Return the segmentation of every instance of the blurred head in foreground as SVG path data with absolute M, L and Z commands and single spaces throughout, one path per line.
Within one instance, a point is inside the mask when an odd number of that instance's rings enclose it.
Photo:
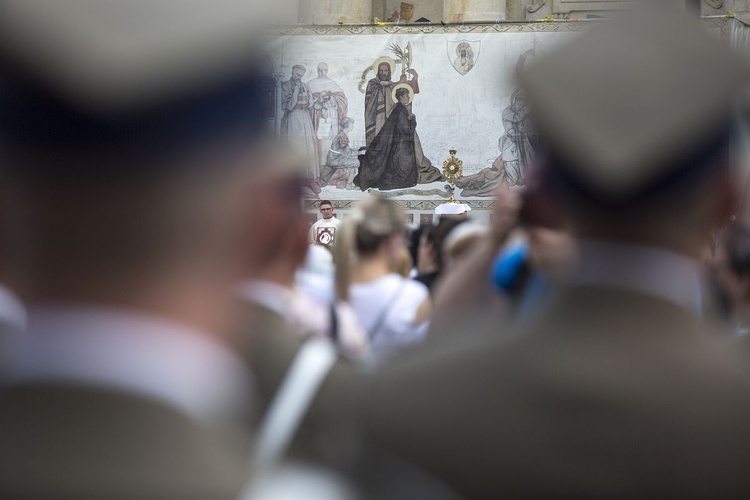
M 254 62 L 253 31 L 241 26 L 253 18 L 253 8 L 229 1 L 220 7 L 183 9 L 177 17 L 161 2 L 149 6 L 121 4 L 95 9 L 85 1 L 70 9 L 56 2 L 27 2 L 3 1 L 0 25 L 0 156 L 5 204 L 2 225 L 8 230 L 10 260 L 24 272 L 24 291 L 31 301 L 115 303 L 177 316 L 213 330 L 225 321 L 231 279 L 248 273 L 248 262 L 260 262 L 271 249 L 263 247 L 266 226 L 247 224 L 247 218 L 263 200 L 263 186 L 270 182 L 275 152 L 259 145 L 264 134 L 264 80 Z M 257 255 L 247 259 L 248 248 Z
M 724 222 L 736 198 L 725 159 L 732 128 L 732 101 L 747 80 L 748 70 L 744 63 L 708 34 L 675 11 L 655 6 L 630 13 L 587 36 L 574 40 L 551 57 L 536 62 L 522 77 L 547 149 L 541 160 L 546 183 L 556 194 L 576 233 L 582 237 L 615 242 L 644 244 L 671 249 L 697 258 L 710 229 Z
M 9 262 L 23 273 L 21 290 L 30 302 L 29 327 L 14 345 L 10 381 L 1 388 L 0 439 L 7 454 L 0 458 L 0 498 L 81 498 L 91 495 L 104 498 L 237 498 L 247 479 L 245 423 L 251 407 L 252 392 L 246 366 L 220 337 L 228 336 L 240 308 L 232 287 L 238 279 L 257 272 L 270 258 L 283 228 L 276 227 L 270 205 L 297 198 L 298 184 L 284 175 L 289 163 L 265 139 L 267 81 L 255 62 L 254 26 L 259 14 L 253 1 L 221 0 L 211 3 L 158 0 L 123 2 L 28 0 L 0 0 L 0 197 L 7 206 L 0 217 L 0 230 L 7 232 Z M 223 439 L 226 430 L 238 447 Z

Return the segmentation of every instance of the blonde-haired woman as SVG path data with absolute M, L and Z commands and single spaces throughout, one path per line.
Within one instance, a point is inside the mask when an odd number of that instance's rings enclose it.
M 334 250 L 336 265 L 336 292 L 338 300 L 350 302 L 357 314 L 370 339 L 373 355 L 377 358 L 382 358 L 402 346 L 421 342 L 426 334 L 431 308 L 428 287 L 393 272 L 405 249 L 405 238 L 406 228 L 403 209 L 394 202 L 383 198 L 369 197 L 361 201 L 339 229 Z

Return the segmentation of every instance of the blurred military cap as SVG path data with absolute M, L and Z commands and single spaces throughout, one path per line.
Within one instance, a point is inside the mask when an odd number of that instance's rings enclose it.
M 747 65 L 726 47 L 678 10 L 651 6 L 622 14 L 619 19 L 603 22 L 555 51 L 537 60 L 521 77 L 527 90 L 537 124 L 553 154 L 563 166 L 564 174 L 587 193 L 598 199 L 616 203 L 635 198 L 675 175 L 688 163 L 714 144 L 718 144 L 730 121 L 732 103 L 750 76 Z
M 0 145 L 87 150 L 114 148 L 144 152 L 217 139 L 232 134 L 254 134 L 263 127 L 267 106 L 264 100 L 269 90 L 259 72 L 256 57 L 258 19 L 262 18 L 258 2 L 234 0 L 188 2 L 177 0 L 0 0 Z

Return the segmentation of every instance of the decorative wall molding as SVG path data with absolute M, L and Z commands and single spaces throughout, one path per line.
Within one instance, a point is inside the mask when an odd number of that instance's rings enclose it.
M 270 27 L 266 34 L 270 36 L 307 36 L 312 35 L 337 36 L 341 35 L 414 34 L 461 34 L 484 33 L 499 33 L 558 32 L 573 32 L 581 30 L 584 25 L 597 21 L 566 21 L 550 22 L 522 21 L 485 24 L 481 23 L 453 24 L 411 24 L 391 25 L 385 24 L 369 25 L 312 26 L 308 25 Z
M 553 22 L 531 21 L 521 21 L 496 23 L 442 24 L 360 25 L 338 25 L 316 26 L 306 25 L 269 27 L 266 36 L 299 36 L 320 35 L 325 36 L 389 34 L 433 34 L 511 33 L 546 32 L 576 32 L 593 23 L 606 21 L 595 19 L 591 20 L 557 20 Z M 732 18 L 717 18 L 702 18 L 702 23 L 708 27 L 726 27 Z M 704 0 L 712 2 L 721 2 L 724 0 Z
M 725 43 L 729 43 L 729 35 L 730 31 L 729 28 L 732 23 L 741 23 L 742 21 L 734 17 L 721 16 L 721 17 L 702 18 L 702 26 L 710 32 L 718 30 L 720 39 Z
M 439 200 L 401 200 L 397 199 L 392 201 L 395 201 L 406 210 L 429 211 L 433 210 L 443 202 Z M 467 204 L 474 210 L 488 210 L 494 208 L 495 201 L 491 197 L 483 200 L 459 200 L 463 203 Z M 352 209 L 361 200 L 331 200 L 337 210 L 345 210 Z M 304 199 L 305 210 L 310 212 L 315 211 L 319 208 L 320 200 Z
M 706 4 L 708 4 L 711 8 L 716 9 L 720 9 L 722 8 L 724 3 L 723 0 L 704 0 Z

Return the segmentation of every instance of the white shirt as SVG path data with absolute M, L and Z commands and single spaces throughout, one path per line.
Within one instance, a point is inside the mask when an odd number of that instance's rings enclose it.
M 624 289 L 651 295 L 673 302 L 700 316 L 702 307 L 703 274 L 699 262 L 685 255 L 670 250 L 653 247 L 619 244 L 584 239 L 580 244 L 580 257 L 577 272 L 571 273 L 568 283 L 574 285 L 611 287 Z
M 295 279 L 295 285 L 297 290 L 316 301 L 323 304 L 330 304 L 334 302 L 334 265 L 332 255 L 330 251 L 318 245 L 309 245 L 305 262 L 297 271 Z
M 429 297 L 429 291 L 424 284 L 392 273 L 368 283 L 360 283 L 351 285 L 349 290 L 350 302 L 369 337 L 373 350 L 381 357 L 400 346 L 421 342 L 425 337 L 430 322 L 425 321 L 416 325 L 414 323 L 419 306 Z
M 334 216 L 328 219 L 320 219 L 313 224 L 309 233 L 309 242 L 313 244 L 317 243 L 325 245 L 329 245 L 333 244 L 338 229 L 343 222 Z
M 240 418 L 249 411 L 252 398 L 252 377 L 242 361 L 227 347 L 207 333 L 165 318 L 147 315 L 127 310 L 47 305 L 30 308 L 28 331 L 17 339 L 11 371 L 11 382 L 60 382 L 111 389 L 157 400 L 174 407 L 198 421 L 219 421 Z

